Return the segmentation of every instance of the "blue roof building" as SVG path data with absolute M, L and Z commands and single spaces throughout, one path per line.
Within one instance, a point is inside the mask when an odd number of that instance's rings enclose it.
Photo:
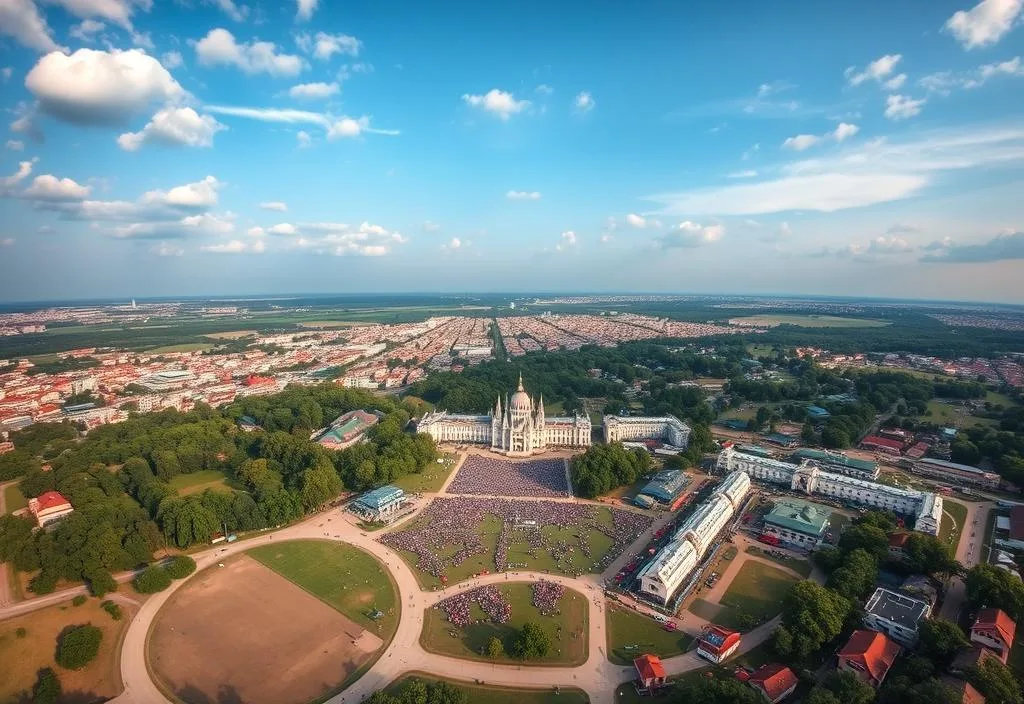
M 818 406 L 812 405 L 807 406 L 806 410 L 811 419 L 818 420 L 823 420 L 829 418 L 831 414 L 828 410 Z
M 351 510 L 368 520 L 379 521 L 385 521 L 395 513 L 403 506 L 406 499 L 405 492 L 400 488 L 390 485 L 366 492 L 351 504 Z
M 674 501 L 690 482 L 690 477 L 680 470 L 665 470 L 657 473 L 643 488 L 638 496 L 650 497 L 661 503 L 669 504 Z

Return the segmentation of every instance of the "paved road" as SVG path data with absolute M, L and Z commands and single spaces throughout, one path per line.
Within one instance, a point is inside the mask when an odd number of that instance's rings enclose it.
M 988 556 L 983 554 L 984 549 L 983 544 L 986 538 L 984 534 L 989 512 L 997 506 L 993 501 L 979 503 L 971 502 L 961 502 L 967 506 L 968 510 L 955 554 L 957 560 L 967 569 L 985 560 Z M 945 600 L 940 613 L 941 617 L 950 620 L 956 620 L 966 599 L 965 582 L 959 577 L 953 577 L 948 584 Z

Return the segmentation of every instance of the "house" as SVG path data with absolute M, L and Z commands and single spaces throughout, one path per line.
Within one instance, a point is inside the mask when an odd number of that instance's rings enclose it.
M 969 683 L 961 679 L 949 676 L 943 676 L 941 680 L 943 684 L 954 692 L 955 699 L 953 701 L 963 704 L 985 704 L 986 698 Z
M 58 492 L 54 491 L 46 491 L 38 497 L 29 499 L 28 506 L 37 523 L 38 527 L 42 528 L 60 520 L 74 511 L 69 501 Z
M 962 676 L 973 668 L 978 668 L 987 660 L 991 658 L 999 659 L 992 652 L 986 648 L 979 645 L 973 645 L 968 649 L 961 652 L 954 659 L 949 669 L 954 674 Z
M 794 692 L 799 682 L 795 673 L 788 667 L 781 664 L 774 663 L 764 665 L 753 673 L 746 682 L 763 694 L 771 704 L 776 704 Z
M 990 649 L 1005 665 L 1014 641 L 1016 624 L 1002 609 L 987 608 L 979 611 L 970 631 L 970 641 Z
M 714 663 L 719 664 L 732 655 L 739 646 L 741 641 L 741 636 L 739 632 L 712 625 L 703 634 L 698 643 L 697 654 Z
M 875 688 L 880 686 L 901 649 L 899 645 L 882 633 L 869 630 L 856 630 L 838 654 L 837 670 L 850 671 L 861 680 Z
M 906 558 L 906 546 L 910 534 L 906 532 L 893 532 L 888 535 L 888 539 L 889 543 L 888 552 L 890 558 L 901 561 Z
M 868 600 L 865 606 L 864 624 L 867 628 L 884 633 L 901 645 L 907 647 L 913 647 L 918 641 L 918 624 L 931 614 L 931 605 L 927 602 L 879 587 Z
M 666 674 L 665 670 L 659 657 L 651 654 L 646 654 L 634 659 L 633 663 L 638 675 L 637 688 L 640 692 L 652 693 L 657 689 L 663 686 L 667 683 Z

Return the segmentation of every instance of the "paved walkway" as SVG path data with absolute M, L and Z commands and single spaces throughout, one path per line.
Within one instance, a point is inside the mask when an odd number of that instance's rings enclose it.
M 983 546 L 988 536 L 984 535 L 989 512 L 996 507 L 995 501 L 979 502 L 960 502 L 967 506 L 968 511 L 961 532 L 955 555 L 958 562 L 967 570 L 988 558 L 983 553 Z M 940 612 L 942 618 L 955 621 L 966 599 L 966 590 L 964 581 L 959 577 L 954 577 L 949 580 L 944 602 Z

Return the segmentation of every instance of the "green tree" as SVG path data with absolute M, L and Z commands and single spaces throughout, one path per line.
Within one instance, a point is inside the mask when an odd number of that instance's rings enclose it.
M 904 547 L 906 554 L 906 562 L 909 568 L 918 573 L 930 575 L 948 575 L 953 573 L 958 569 L 958 564 L 952 555 L 947 545 L 936 537 L 918 532 L 910 532 Z
M 88 624 L 68 628 L 58 637 L 58 645 L 55 659 L 59 665 L 67 669 L 74 670 L 81 669 L 94 659 L 98 653 L 103 634 L 99 628 Z
M 839 547 L 845 554 L 857 549 L 863 549 L 868 553 L 878 562 L 884 560 L 888 554 L 888 536 L 886 531 L 874 525 L 863 523 L 859 523 L 846 529 L 840 538 Z
M 182 579 L 192 574 L 196 569 L 196 563 L 192 557 L 185 555 L 177 555 L 168 559 L 162 568 L 171 579 Z
M 341 480 L 330 461 L 325 459 L 324 464 L 320 464 L 306 471 L 302 475 L 301 503 L 304 509 L 308 512 L 319 507 L 338 496 L 342 489 Z
M 37 673 L 37 679 L 33 688 L 33 700 L 34 704 L 56 704 L 62 693 L 62 689 L 60 681 L 57 675 L 52 668 L 41 668 Z
M 501 640 L 496 637 L 491 637 L 488 641 L 486 649 L 487 656 L 492 659 L 497 659 L 504 656 L 504 647 Z
M 1015 676 L 1012 670 L 995 658 L 986 658 L 981 665 L 970 668 L 965 674 L 968 681 L 992 704 L 1024 704 L 1020 683 Z
M 779 655 L 790 655 L 798 660 L 802 660 L 838 636 L 851 607 L 851 602 L 839 594 L 808 580 L 804 580 L 795 584 L 783 601 L 782 624 L 790 636 L 776 636 L 775 641 L 776 648 L 789 645 L 790 651 L 779 650 Z
M 759 406 L 756 412 L 754 423 L 754 430 L 759 431 L 768 423 L 771 416 L 770 410 L 765 406 Z
M 144 594 L 152 594 L 163 590 L 170 586 L 171 579 L 165 570 L 157 566 L 149 566 L 133 579 L 133 586 L 137 592 Z
M 875 698 L 875 690 L 869 685 L 857 678 L 851 671 L 833 671 L 824 679 L 823 686 L 834 695 L 837 700 L 843 704 L 870 704 Z
M 815 686 L 808 694 L 804 700 L 804 704 L 845 704 L 830 691 L 820 686 Z
M 970 604 L 976 608 L 989 607 L 1003 609 L 1013 620 L 1019 620 L 1024 614 L 1024 582 L 1005 571 L 983 562 L 971 568 L 967 573 L 965 581 L 967 598 Z
M 939 667 L 947 665 L 958 652 L 968 647 L 969 642 L 964 632 L 956 623 L 943 619 L 936 618 L 924 620 L 920 625 L 918 650 Z
M 533 622 L 525 622 L 516 640 L 513 652 L 516 656 L 525 659 L 534 659 L 546 657 L 550 649 L 550 639 L 546 632 L 537 624 Z
M 691 704 L 695 702 L 702 704 L 763 704 L 764 700 L 762 695 L 755 689 L 729 676 L 711 676 L 713 677 L 684 678 L 676 685 L 669 701 L 681 704 Z
M 877 560 L 866 550 L 862 548 L 857 548 L 846 554 L 840 566 L 832 572 L 826 586 L 849 599 L 860 599 L 865 597 L 873 591 L 878 573 Z

